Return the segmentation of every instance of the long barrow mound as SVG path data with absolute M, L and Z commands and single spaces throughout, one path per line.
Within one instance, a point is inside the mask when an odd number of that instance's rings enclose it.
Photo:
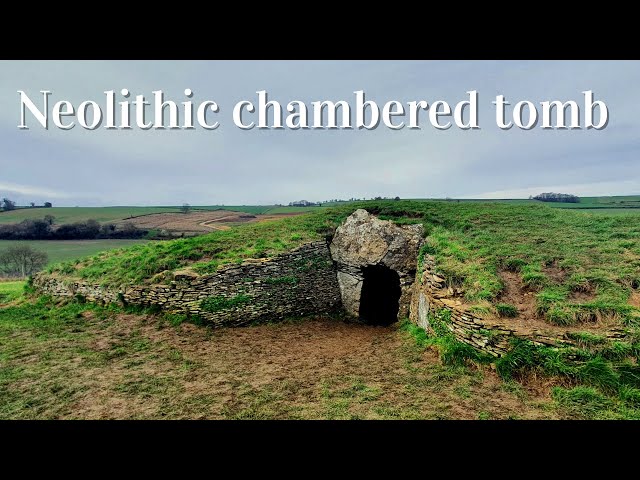
M 236 325 L 337 310 L 370 323 L 387 324 L 407 316 L 424 328 L 438 334 L 431 318 L 442 309 L 450 312 L 445 327 L 456 339 L 495 356 L 502 356 L 513 346 L 512 337 L 522 338 L 544 346 L 585 345 L 586 338 L 629 342 L 626 346 L 636 345 L 635 329 L 640 318 L 638 288 L 640 284 L 640 224 L 620 216 L 593 215 L 538 206 L 463 202 L 397 202 L 365 202 L 265 223 L 244 225 L 191 239 L 162 242 L 109 252 L 77 262 L 59 265 L 35 277 L 34 284 L 42 293 L 70 297 L 79 296 L 95 301 L 153 306 L 169 313 L 200 317 L 217 325 Z

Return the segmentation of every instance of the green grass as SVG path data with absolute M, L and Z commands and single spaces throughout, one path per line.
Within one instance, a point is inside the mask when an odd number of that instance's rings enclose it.
M 119 206 L 117 207 L 61 207 L 25 209 L 20 209 L 7 212 L 0 211 L 0 223 L 17 223 L 23 220 L 30 219 L 41 219 L 46 215 L 51 215 L 55 217 L 55 224 L 81 222 L 93 219 L 99 222 L 113 222 L 137 216 L 156 213 L 162 213 L 179 212 L 179 207 L 153 207 Z
M 502 317 L 516 317 L 518 314 L 518 309 L 514 305 L 502 303 L 498 303 L 495 305 L 498 315 Z
M 369 201 L 318 209 L 305 215 L 264 223 L 244 225 L 194 238 L 149 244 L 95 256 L 75 267 L 71 265 L 56 267 L 55 271 L 106 284 L 138 283 L 147 281 L 160 272 L 171 271 L 189 266 L 198 273 L 213 273 L 222 265 L 238 263 L 246 259 L 271 256 L 320 237 L 357 208 L 363 207 L 383 218 L 390 218 L 399 223 L 421 222 L 425 226 L 427 237 L 422 253 L 434 255 L 439 272 L 451 284 L 461 286 L 469 303 L 482 307 L 488 302 L 495 304 L 504 286 L 499 274 L 501 269 L 519 272 L 525 285 L 536 292 L 538 313 L 552 324 L 569 325 L 609 318 L 628 324 L 638 323 L 640 312 L 628 304 L 632 289 L 640 287 L 640 222 L 630 222 L 627 215 L 595 215 L 553 207 L 547 203 L 523 204 L 504 202 L 442 201 Z M 591 298 L 579 297 L 578 292 L 591 292 Z
M 209 297 L 201 301 L 201 307 L 204 311 L 212 313 L 234 308 L 241 306 L 251 301 L 251 297 L 243 294 L 240 294 L 230 298 L 218 296 Z
M 554 388 L 552 393 L 558 407 L 573 417 L 580 418 L 616 419 L 620 418 L 633 419 L 640 419 L 640 367 L 634 362 L 640 352 L 640 343 L 609 342 L 600 337 L 589 334 L 577 334 L 583 341 L 581 348 L 570 347 L 556 348 L 535 345 L 528 341 L 514 340 L 512 350 L 496 361 L 496 371 L 506 380 L 522 377 L 531 372 L 560 379 L 571 386 Z
M 573 204 L 569 203 L 565 204 L 561 203 L 557 204 L 555 208 L 584 209 L 640 209 L 640 196 L 607 196 L 603 197 L 581 197 L 580 202 Z
M 432 334 L 408 321 L 403 322 L 399 327 L 413 339 L 417 348 L 434 348 L 439 354 L 442 363 L 453 367 L 474 364 L 493 363 L 497 372 L 504 382 L 503 389 L 513 391 L 516 385 L 516 393 L 521 389 L 516 382 L 525 378 L 532 373 L 538 376 L 553 377 L 568 386 L 553 388 L 552 393 L 556 408 L 571 418 L 606 419 L 640 419 L 640 369 L 635 360 L 640 354 L 640 344 L 636 339 L 629 342 L 609 341 L 602 337 L 588 333 L 576 333 L 573 338 L 584 341 L 580 347 L 564 347 L 560 348 L 538 345 L 526 340 L 513 338 L 511 351 L 496 359 L 458 341 L 446 327 L 450 313 L 447 309 L 443 309 L 429 316 Z M 468 395 L 468 391 L 460 390 L 461 395 Z
M 308 212 L 312 212 L 320 210 L 327 207 L 317 207 L 313 206 L 309 207 L 291 207 L 285 206 L 283 207 L 274 207 L 270 209 L 265 212 L 267 214 L 282 214 L 293 213 Z
M 614 196 L 592 197 L 580 197 L 580 202 L 576 203 L 550 202 L 542 202 L 534 200 L 524 199 L 492 199 L 488 200 L 476 199 L 410 199 L 414 201 L 426 202 L 436 201 L 448 203 L 492 203 L 518 205 L 546 205 L 552 208 L 582 210 L 598 210 L 602 209 L 612 211 L 618 213 L 622 210 L 627 209 L 631 213 L 640 213 L 640 195 L 633 195 L 629 196 Z
M 166 270 L 175 270 L 189 265 L 194 271 L 204 274 L 214 272 L 221 266 L 240 262 L 245 259 L 266 257 L 289 250 L 309 241 L 320 239 L 332 225 L 346 216 L 347 212 L 333 212 L 329 214 L 315 214 L 284 218 L 277 221 L 251 224 L 192 238 L 150 243 L 112 252 L 101 253 L 78 264 L 67 263 L 52 267 L 51 271 L 66 274 L 72 274 L 81 278 L 98 281 L 108 285 L 143 282 L 155 275 Z
M 45 240 L 0 240 L 0 253 L 13 245 L 28 245 L 36 249 L 47 253 L 50 265 L 61 262 L 72 261 L 84 257 L 96 254 L 100 252 L 148 243 L 148 240 L 126 240 L 116 239 L 108 240 L 55 240 L 51 241 Z
M 193 206 L 192 208 L 195 210 L 225 210 L 241 212 L 257 215 L 260 214 L 265 214 L 271 210 L 278 207 L 268 205 L 258 206 L 252 206 L 242 205 L 230 206 L 215 205 L 211 206 Z
M 584 214 L 591 214 L 596 215 L 600 214 L 615 215 L 619 215 L 636 216 L 640 215 L 640 208 L 593 208 L 595 209 L 584 210 Z
M 519 272 L 525 285 L 538 292 L 537 299 L 539 313 L 554 323 L 565 325 L 612 317 L 627 323 L 637 323 L 638 310 L 628 305 L 630 294 L 640 283 L 640 222 L 629 222 L 627 216 L 593 215 L 550 207 L 546 205 L 516 205 L 505 203 L 436 202 L 423 204 L 424 220 L 429 232 L 424 252 L 434 255 L 440 272 L 449 282 L 464 287 L 466 299 L 472 302 L 495 301 L 503 288 L 499 275 L 500 268 Z M 573 292 L 590 291 L 594 298 L 587 300 L 573 300 Z
M 302 321 L 293 332 L 286 324 L 269 325 L 270 345 L 274 345 L 274 352 L 264 351 L 264 330 L 250 328 L 224 332 L 168 325 L 161 317 L 122 315 L 117 309 L 73 302 L 61 305 L 46 297 L 37 299 L 27 299 L 10 307 L 0 307 L 0 419 L 72 419 L 77 418 L 172 419 L 285 419 L 373 418 L 378 419 L 509 417 L 525 415 L 540 418 L 556 415 L 533 402 L 520 401 L 511 393 L 504 403 L 494 399 L 495 383 L 485 382 L 478 371 L 422 358 L 423 352 L 401 333 L 383 332 L 379 339 L 387 345 L 363 343 L 363 350 L 370 357 L 359 360 L 360 354 L 351 355 L 352 361 L 326 364 L 326 353 L 312 349 L 301 357 L 287 355 L 293 341 L 312 347 L 317 340 L 317 321 Z M 346 336 L 325 336 L 323 341 L 334 345 Z M 337 331 L 344 332 L 344 325 L 337 323 Z M 374 353 L 380 364 L 371 364 Z
M 475 366 L 484 362 L 477 352 L 445 339 L 446 311 L 430 319 L 432 326 L 445 336 L 431 337 L 417 326 L 405 322 L 399 330 L 400 346 L 394 340 L 376 355 L 384 355 L 384 365 L 376 368 L 369 364 L 345 364 L 332 371 L 325 368 L 317 379 L 291 377 L 296 368 L 282 364 L 282 373 L 266 378 L 264 372 L 274 369 L 271 358 L 256 356 L 256 369 L 246 367 L 246 356 L 252 356 L 250 328 L 244 330 L 233 355 L 218 351 L 215 335 L 204 328 L 185 329 L 162 318 L 130 315 L 117 320 L 121 309 L 74 302 L 61 305 L 46 297 L 23 300 L 11 306 L 0 306 L 0 419 L 82 418 L 106 411 L 106 418 L 345 418 L 439 418 L 455 418 L 462 413 L 476 419 L 530 417 L 545 418 L 640 419 L 640 377 L 634 374 L 635 365 L 602 360 L 608 347 L 597 338 L 585 334 L 591 358 L 572 365 L 562 355 L 527 344 L 517 345 L 514 356 L 504 358 L 511 367 L 507 375 L 502 365 L 497 369 L 506 378 L 502 386 L 484 382 L 485 373 Z M 541 373 L 568 379 L 572 385 L 552 389 L 552 403 L 527 402 L 528 392 L 511 378 L 527 368 L 534 368 Z M 23 282 L 0 283 L 0 292 L 9 291 L 14 299 L 23 294 Z M 443 363 L 423 359 L 427 348 L 439 351 Z M 296 341 L 306 338 L 305 324 L 301 321 Z M 287 339 L 274 336 L 278 351 L 287 345 Z M 239 355 L 245 356 L 243 367 L 234 367 Z M 614 349 L 637 355 L 637 349 Z M 287 324 L 272 325 L 273 333 Z M 507 404 L 499 402 L 507 395 Z M 317 360 L 325 358 L 316 352 Z
M 453 334 L 446 326 L 450 321 L 450 312 L 447 310 L 441 310 L 434 315 L 430 315 L 429 319 L 430 325 L 434 332 L 434 335 L 429 335 L 424 329 L 405 319 L 400 325 L 399 329 L 408 333 L 414 340 L 417 347 L 422 348 L 432 347 L 438 351 L 441 360 L 444 365 L 455 366 L 464 366 L 470 363 L 486 363 L 491 362 L 492 358 L 480 351 L 468 345 L 457 340 Z
M 304 213 L 318 210 L 325 207 L 299 207 L 277 206 L 268 205 L 260 206 L 247 206 L 243 205 L 241 206 L 197 206 L 192 208 L 199 210 L 215 210 L 220 209 L 243 212 L 257 215 L 260 214 L 267 214 L 271 215 L 275 214 L 298 213 Z
M 94 219 L 100 222 L 115 222 L 137 216 L 156 213 L 168 213 L 181 211 L 179 206 L 142 207 L 138 206 L 115 206 L 111 207 L 55 207 L 47 209 L 43 208 L 22 208 L 8 212 L 0 211 L 0 223 L 16 223 L 26 219 L 40 219 L 47 215 L 54 215 L 57 224 L 83 221 Z M 581 202 L 576 204 L 544 202 L 524 199 L 500 200 L 447 200 L 411 199 L 415 202 L 440 203 L 448 204 L 455 203 L 461 204 L 476 203 L 482 203 L 516 205 L 544 205 L 551 208 L 583 210 L 590 213 L 617 214 L 640 214 L 640 196 L 581 197 Z M 295 207 L 267 205 L 223 205 L 197 206 L 191 206 L 196 210 L 215 210 L 220 209 L 243 212 L 253 214 L 278 214 L 316 211 L 328 207 Z M 346 207 L 364 202 L 345 202 L 338 205 Z
M 26 282 L 22 281 L 8 282 L 0 282 L 0 305 L 8 303 L 19 298 L 23 295 L 24 289 Z

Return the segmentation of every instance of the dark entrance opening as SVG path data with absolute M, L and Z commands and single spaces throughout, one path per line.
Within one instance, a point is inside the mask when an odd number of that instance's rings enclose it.
M 397 317 L 399 309 L 399 301 L 401 294 L 400 280 L 397 272 L 385 266 L 377 265 L 363 267 L 363 282 L 360 301 L 359 312 L 360 319 L 368 324 L 375 325 L 389 325 L 397 321 Z

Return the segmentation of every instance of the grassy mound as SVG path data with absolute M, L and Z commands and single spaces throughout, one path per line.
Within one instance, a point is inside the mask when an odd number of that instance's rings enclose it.
M 49 269 L 49 273 L 56 273 L 99 283 L 108 286 L 143 283 L 149 281 L 158 273 L 177 270 L 188 266 L 196 272 L 202 274 L 213 273 L 221 266 L 241 262 L 247 259 L 269 257 L 294 248 L 307 242 L 320 239 L 346 216 L 346 212 L 319 212 L 301 216 L 289 217 L 279 220 L 238 226 L 230 230 L 218 231 L 206 235 L 178 240 L 153 242 L 128 248 L 105 252 L 81 260 L 54 265 Z
M 361 208 L 399 223 L 424 223 L 427 237 L 422 253 L 434 256 L 441 275 L 452 285 L 464 287 L 466 299 L 508 318 L 518 312 L 499 300 L 505 286 L 501 271 L 516 272 L 524 287 L 536 296 L 536 313 L 552 323 L 564 325 L 608 319 L 618 320 L 628 324 L 637 322 L 640 314 L 635 300 L 640 282 L 640 220 L 640 216 L 597 215 L 553 208 L 546 205 L 522 205 L 502 203 L 442 201 L 384 201 L 354 203 L 333 208 L 320 209 L 306 215 L 268 222 L 247 225 L 194 238 L 152 243 L 103 253 L 80 261 L 53 266 L 49 271 L 108 285 L 135 284 L 149 281 L 158 273 L 188 267 L 199 273 L 214 273 L 220 266 L 241 262 L 250 258 L 268 257 L 322 237 L 356 209 Z

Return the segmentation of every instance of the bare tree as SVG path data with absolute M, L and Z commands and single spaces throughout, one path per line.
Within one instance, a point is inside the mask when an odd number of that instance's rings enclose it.
M 15 202 L 7 198 L 3 198 L 2 201 L 2 207 L 4 211 L 8 211 L 15 210 L 16 206 Z
M 40 270 L 45 267 L 48 262 L 48 258 L 47 253 L 33 249 L 30 245 L 16 245 L 9 248 L 0 254 L 0 271 L 4 271 L 8 275 L 25 277 Z
M 181 213 L 186 214 L 190 213 L 191 209 L 191 206 L 187 203 L 183 203 L 182 207 L 180 209 Z

